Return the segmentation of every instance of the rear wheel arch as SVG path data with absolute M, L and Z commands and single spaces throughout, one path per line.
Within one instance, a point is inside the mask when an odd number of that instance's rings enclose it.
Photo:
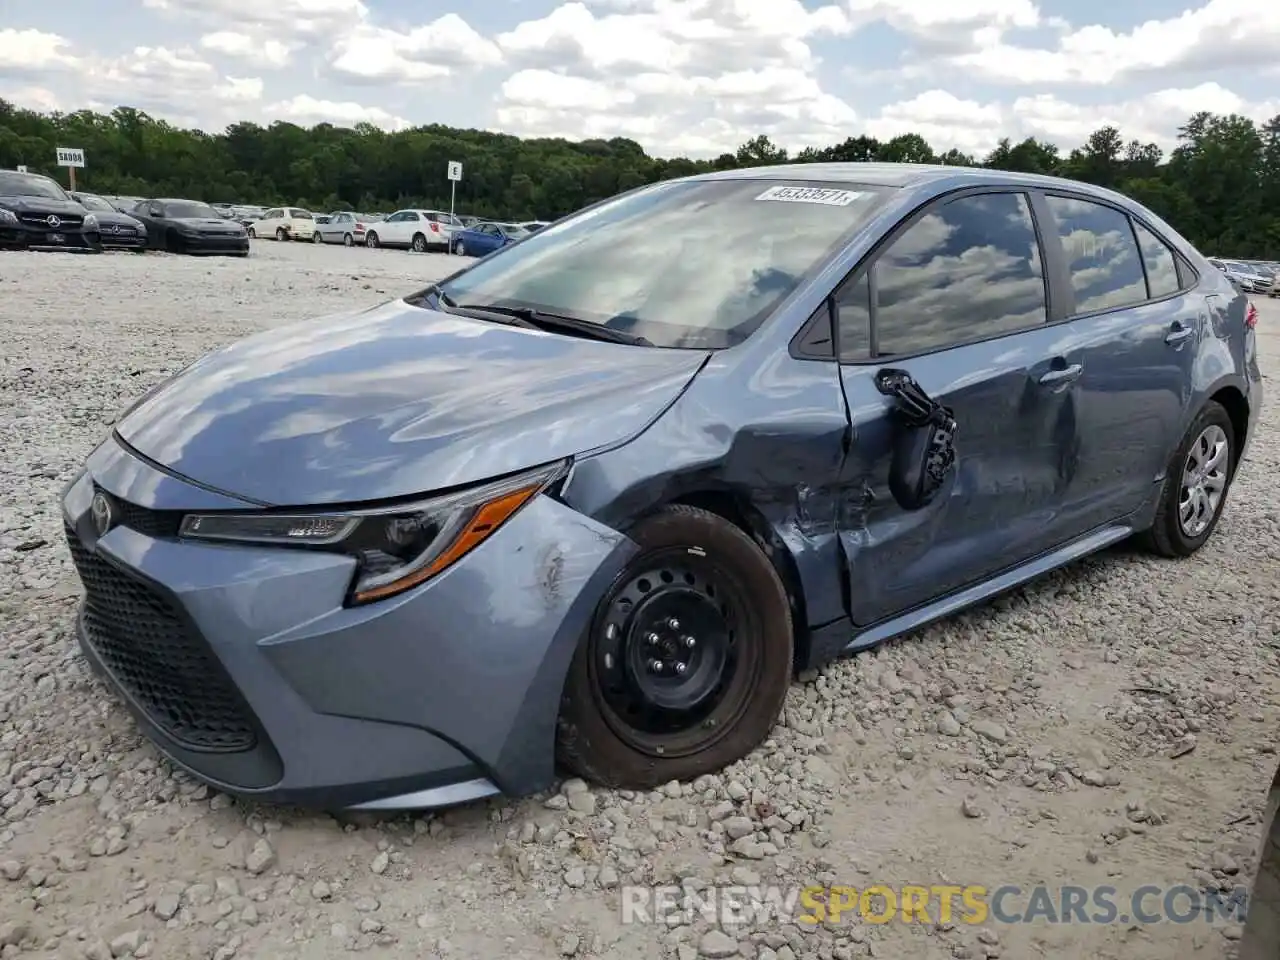
M 1247 400 L 1242 392 L 1235 386 L 1227 385 L 1217 389 L 1208 399 L 1221 405 L 1226 411 L 1232 423 L 1234 444 L 1233 457 L 1234 463 L 1238 463 L 1241 452 L 1244 448 L 1249 426 L 1250 408 Z

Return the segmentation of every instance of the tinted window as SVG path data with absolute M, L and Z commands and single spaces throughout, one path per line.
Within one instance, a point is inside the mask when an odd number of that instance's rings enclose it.
M 1054 216 L 1069 266 L 1077 313 L 1093 312 L 1139 303 L 1147 299 L 1147 290 L 1138 248 L 1127 215 L 1113 208 L 1087 201 L 1050 195 L 1047 202 Z
M 878 355 L 906 354 L 994 336 L 1046 322 L 1046 295 L 1037 237 L 1028 202 L 1023 194 L 997 193 L 960 198 L 938 206 L 907 229 L 877 258 L 874 267 L 877 290 L 875 318 Z
M 183 219 L 219 219 L 218 214 L 212 207 L 205 203 L 193 201 L 175 201 L 164 204 L 164 215 L 170 218 Z
M 1141 224 L 1135 221 L 1134 226 L 1139 242 L 1146 271 L 1149 294 L 1153 298 L 1175 293 L 1180 287 L 1175 257 L 1167 245 Z
M 868 273 L 864 271 L 854 282 L 845 284 L 834 298 L 838 336 L 838 346 L 842 360 L 861 360 L 869 357 L 870 314 Z
M 65 191 L 55 182 L 50 179 L 36 175 L 29 175 L 11 171 L 0 171 L 0 196 L 21 196 L 65 200 L 69 198 Z
M 414 212 L 408 212 L 402 215 L 401 220 L 406 221 L 419 221 L 420 219 L 419 215 Z
M 747 338 L 807 276 L 830 259 L 878 206 L 887 188 L 845 184 L 725 179 L 669 181 L 618 196 L 524 239 L 498 257 L 475 264 L 441 285 L 454 300 L 479 305 L 528 306 L 640 335 L 660 346 L 715 349 L 732 346 Z

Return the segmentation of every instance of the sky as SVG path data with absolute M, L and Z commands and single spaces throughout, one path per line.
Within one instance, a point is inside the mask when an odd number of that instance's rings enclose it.
M 714 157 L 761 133 L 792 151 L 866 134 L 885 139 L 906 132 L 920 132 L 938 151 L 953 147 L 982 156 L 1002 137 L 1036 136 L 1070 150 L 1101 125 L 1114 124 L 1124 136 L 1171 147 L 1185 118 L 1200 110 L 1241 113 L 1262 122 L 1280 113 L 1280 20 L 1272 0 L 632 0 L 28 0 L 0 0 L 0 98 L 40 110 L 110 109 L 125 104 L 178 124 L 217 132 L 237 121 L 353 124 L 362 120 L 392 130 L 428 123 L 497 130 L 523 136 L 630 137 L 658 156 Z

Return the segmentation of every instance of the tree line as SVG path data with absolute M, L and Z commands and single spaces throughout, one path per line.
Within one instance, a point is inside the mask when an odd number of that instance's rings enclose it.
M 1280 115 L 1260 126 L 1243 116 L 1197 113 L 1179 131 L 1177 146 L 1167 156 L 1157 144 L 1126 140 L 1119 129 L 1104 125 L 1067 154 L 1041 139 L 1003 140 L 984 158 L 950 150 L 938 153 L 917 133 L 884 140 L 858 135 L 826 148 L 804 150 L 792 156 L 762 135 L 710 160 L 652 157 L 631 139 L 566 141 L 429 125 L 390 134 L 366 123 L 351 129 L 324 124 L 306 128 L 288 122 L 235 124 L 218 134 L 180 128 L 124 105 L 107 114 L 90 111 L 42 114 L 0 100 L 0 169 L 21 165 L 67 182 L 66 171 L 55 166 L 55 147 L 83 148 L 87 168 L 77 171 L 78 186 L 99 193 L 177 197 L 262 205 L 296 205 L 315 210 L 387 211 L 408 205 L 448 209 L 451 188 L 445 172 L 449 160 L 464 164 L 455 209 L 474 216 L 517 219 L 554 219 L 590 203 L 640 185 L 694 173 L 779 162 L 866 161 L 939 163 L 1058 175 L 1116 189 L 1147 205 L 1209 254 L 1261 259 L 1280 259 Z

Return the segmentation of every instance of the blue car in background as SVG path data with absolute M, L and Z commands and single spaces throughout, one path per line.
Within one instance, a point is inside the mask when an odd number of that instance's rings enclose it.
M 480 222 L 464 230 L 455 232 L 452 244 L 452 252 L 457 255 L 482 257 L 529 235 L 531 231 L 520 225 L 510 223 Z

